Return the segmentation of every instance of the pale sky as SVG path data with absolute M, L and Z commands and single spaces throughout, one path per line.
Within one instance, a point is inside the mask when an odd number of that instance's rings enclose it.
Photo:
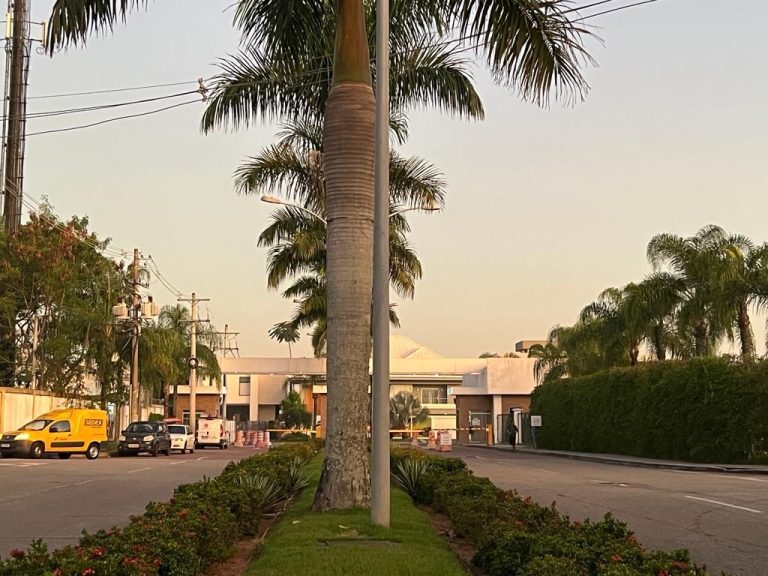
M 466 123 L 431 112 L 413 112 L 407 152 L 431 161 L 444 172 L 449 184 L 445 213 L 410 216 L 414 242 L 425 272 L 413 301 L 397 302 L 404 333 L 448 356 L 473 357 L 485 351 L 511 351 L 517 339 L 543 338 L 554 324 L 572 324 L 580 310 L 606 288 L 641 279 L 650 269 L 644 256 L 648 239 L 658 232 L 692 235 L 712 222 L 761 242 L 768 240 L 765 224 L 768 138 L 768 77 L 764 58 L 768 5 L 762 0 L 718 0 L 665 0 L 593 19 L 605 44 L 591 42 L 590 50 L 600 66 L 587 71 L 592 89 L 586 101 L 568 109 L 556 104 L 546 111 L 521 102 L 513 93 L 493 85 L 479 67 L 475 77 L 488 114 L 483 123 Z M 212 299 L 200 309 L 219 327 L 239 331 L 240 355 L 287 356 L 287 346 L 268 340 L 267 329 L 289 316 L 293 305 L 265 289 L 265 250 L 256 247 L 256 238 L 269 219 L 270 207 L 254 198 L 234 194 L 231 174 L 241 160 L 273 141 L 274 126 L 259 126 L 237 133 L 202 136 L 198 128 L 203 103 L 151 116 L 70 132 L 29 137 L 24 192 L 36 201 L 47 195 L 60 216 L 89 215 L 94 232 L 112 238 L 115 246 L 153 255 L 164 275 L 181 291 Z M 29 97 L 191 80 L 214 75 L 216 59 L 236 50 L 238 37 L 231 25 L 231 0 L 156 0 L 145 13 L 135 15 L 112 36 L 92 39 L 85 48 L 32 58 Z M 171 94 L 187 88 L 177 88 L 29 101 L 29 112 L 86 106 Z M 29 120 L 28 133 L 80 124 L 184 101 L 179 99 L 118 110 Z M 174 303 L 174 296 L 156 282 L 151 293 L 162 303 Z M 52 0 L 36 0 L 32 17 L 47 18 Z M 293 355 L 311 355 L 307 336 Z M 754 318 L 758 340 L 763 340 L 762 318 Z

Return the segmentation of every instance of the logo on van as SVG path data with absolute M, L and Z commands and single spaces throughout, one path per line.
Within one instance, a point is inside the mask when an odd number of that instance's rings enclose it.
M 84 421 L 84 425 L 87 426 L 95 426 L 99 427 L 103 425 L 103 419 L 85 419 Z

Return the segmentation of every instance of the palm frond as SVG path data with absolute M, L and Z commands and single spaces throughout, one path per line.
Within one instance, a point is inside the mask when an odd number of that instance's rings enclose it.
M 516 89 L 523 98 L 541 104 L 547 104 L 551 93 L 567 102 L 584 98 L 589 88 L 582 71 L 583 66 L 594 63 L 583 45 L 584 39 L 594 35 L 568 15 L 574 13 L 568 0 L 458 0 L 454 3 L 461 36 L 470 36 L 478 54 L 482 54 L 497 80 Z
M 116 23 L 124 22 L 128 13 L 145 7 L 149 4 L 149 0 L 56 0 L 53 5 L 47 29 L 47 49 L 52 54 L 57 50 L 68 45 L 85 44 L 87 37 L 92 33 L 112 31 Z

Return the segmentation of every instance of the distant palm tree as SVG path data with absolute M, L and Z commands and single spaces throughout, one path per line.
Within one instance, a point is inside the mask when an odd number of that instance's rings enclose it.
M 429 416 L 429 410 L 421 405 L 420 401 L 410 392 L 402 391 L 390 398 L 390 422 L 392 427 L 398 429 L 411 429 L 414 424 L 418 424 L 427 420 Z
M 322 167 L 322 133 L 318 124 L 309 121 L 286 123 L 278 142 L 242 165 L 237 173 L 236 182 L 239 190 L 246 194 L 261 193 L 277 193 L 298 204 L 318 217 L 287 204 L 273 211 L 271 224 L 260 234 L 259 245 L 270 248 L 267 269 L 268 287 L 276 288 L 290 277 L 300 274 L 283 293 L 284 298 L 298 300 L 299 304 L 291 320 L 277 324 L 269 331 L 272 338 L 282 334 L 283 327 L 312 327 L 313 348 L 316 356 L 324 355 L 327 330 L 325 222 L 325 180 Z M 421 264 L 405 236 L 410 229 L 404 213 L 394 213 L 403 206 L 416 208 L 423 206 L 433 208 L 443 206 L 445 186 L 441 173 L 419 158 L 403 158 L 393 152 L 390 163 L 390 192 L 393 215 L 390 219 L 390 277 L 393 289 L 403 297 L 414 297 L 416 280 L 422 275 Z M 393 310 L 391 316 L 394 326 L 400 324 Z

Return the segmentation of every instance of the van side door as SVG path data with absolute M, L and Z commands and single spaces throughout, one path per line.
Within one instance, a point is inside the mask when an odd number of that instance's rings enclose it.
M 73 438 L 70 420 L 62 420 L 52 423 L 48 430 L 50 435 L 49 445 L 52 451 L 59 451 L 83 446 L 83 442 L 79 442 L 73 441 Z

